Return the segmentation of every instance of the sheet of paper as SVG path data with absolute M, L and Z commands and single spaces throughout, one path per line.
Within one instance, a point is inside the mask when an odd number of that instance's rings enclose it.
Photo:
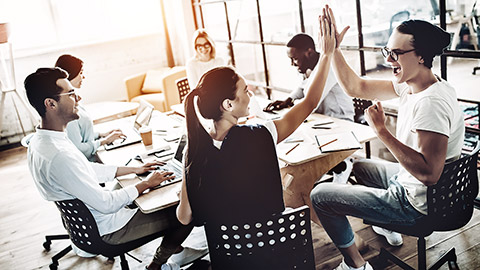
M 315 135 L 315 138 L 320 149 L 322 153 L 338 151 L 356 149 L 360 149 L 361 145 L 356 137 L 353 132 L 349 131 L 348 132 L 336 133 L 329 134 L 323 135 Z

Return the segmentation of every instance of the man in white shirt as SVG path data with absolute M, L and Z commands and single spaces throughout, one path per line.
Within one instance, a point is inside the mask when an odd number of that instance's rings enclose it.
M 300 33 L 291 38 L 287 45 L 287 54 L 291 61 L 292 65 L 298 68 L 298 72 L 303 76 L 302 84 L 294 91 L 290 95 L 286 100 L 278 100 L 271 103 L 264 110 L 278 110 L 293 106 L 293 101 L 305 97 L 304 89 L 308 89 L 311 82 L 310 78 L 314 77 L 312 73 L 316 72 L 316 68 L 320 55 L 316 50 L 313 38 L 306 34 Z M 342 119 L 353 121 L 354 111 L 352 98 L 345 94 L 345 93 L 338 83 L 332 70 L 330 70 L 325 86 L 324 91 L 317 108 L 315 112 Z
M 194 250 L 180 246 L 194 227 L 181 225 L 176 218 L 175 207 L 171 207 L 148 215 L 134 209 L 124 208 L 146 190 L 174 177 L 170 172 L 155 171 L 143 181 L 136 185 L 113 191 L 100 187 L 99 183 L 111 181 L 117 176 L 133 173 L 141 174 L 153 169 L 157 162 L 148 163 L 140 167 L 120 167 L 110 166 L 89 162 L 85 157 L 66 136 L 65 129 L 67 123 L 78 118 L 78 101 L 82 98 L 76 94 L 68 78 L 68 73 L 58 68 L 41 68 L 28 76 L 25 81 L 25 87 L 29 101 L 41 116 L 41 123 L 30 142 L 28 152 L 28 165 L 38 190 L 43 198 L 50 201 L 58 201 L 76 198 L 84 202 L 94 217 L 103 240 L 112 244 L 118 244 L 130 241 L 162 231 L 168 232 L 158 248 L 152 261 L 147 268 L 152 269 L 178 269 L 176 262 L 182 264 L 186 263 L 185 259 L 198 258 L 206 254 L 206 250 Z M 171 256 L 180 259 L 175 262 L 166 262 Z M 189 256 L 193 254 L 198 256 Z
M 279 110 L 293 106 L 293 101 L 304 98 L 306 94 L 304 89 L 309 89 L 312 82 L 311 77 L 312 79 L 317 71 L 316 67 L 320 57 L 320 53 L 316 51 L 313 38 L 307 34 L 303 33 L 299 33 L 290 39 L 287 45 L 287 55 L 291 60 L 291 64 L 298 68 L 298 72 L 303 76 L 302 84 L 295 90 L 290 95 L 286 100 L 278 100 L 268 104 L 264 110 L 267 111 Z M 323 94 L 317 107 L 315 112 L 341 119 L 354 121 L 354 110 L 352 98 L 348 96 L 338 83 L 332 70 L 330 68 Z M 331 171 L 333 175 L 333 182 L 340 183 L 346 183 L 351 172 L 352 168 L 352 163 L 349 157 L 346 160 L 341 162 L 334 167 Z

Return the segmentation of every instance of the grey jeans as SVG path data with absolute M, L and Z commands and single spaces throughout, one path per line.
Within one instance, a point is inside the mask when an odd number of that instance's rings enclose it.
M 193 229 L 193 225 L 183 226 L 178 220 L 176 216 L 176 205 L 168 208 L 148 214 L 144 214 L 139 210 L 126 225 L 119 230 L 101 237 L 106 242 L 112 244 L 121 244 L 160 232 L 164 232 L 164 236 L 160 246 L 157 249 L 152 261 L 160 265 L 166 262 L 170 256 L 174 253 L 187 237 Z
M 360 185 L 347 185 L 331 183 L 322 183 L 312 190 L 310 197 L 312 201 L 313 207 L 323 226 L 329 236 L 338 248 L 346 248 L 350 246 L 355 242 L 353 231 L 346 216 L 352 216 L 374 222 L 388 224 L 412 224 L 424 215 L 413 208 L 407 199 L 405 189 L 396 179 L 400 166 L 396 163 L 366 159 L 358 161 L 353 164 L 353 171 Z

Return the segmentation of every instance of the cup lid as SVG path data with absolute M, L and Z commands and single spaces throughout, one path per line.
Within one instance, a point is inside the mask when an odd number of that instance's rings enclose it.
M 150 132 L 152 130 L 151 127 L 147 126 L 142 126 L 141 128 L 140 126 L 139 132 L 141 133 Z

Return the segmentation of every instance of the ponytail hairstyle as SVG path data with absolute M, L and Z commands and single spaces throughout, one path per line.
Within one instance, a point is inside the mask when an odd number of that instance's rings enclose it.
M 206 72 L 200 79 L 197 87 L 188 94 L 185 100 L 185 107 L 188 141 L 185 159 L 185 173 L 187 185 L 192 185 L 198 188 L 201 184 L 202 178 L 202 169 L 208 160 L 208 154 L 213 148 L 212 139 L 200 122 L 195 108 L 197 106 L 201 117 L 215 121 L 219 121 L 223 116 L 222 103 L 225 99 L 235 100 L 236 96 L 237 84 L 239 77 L 237 73 L 230 67 L 217 67 Z M 197 104 L 195 107 L 195 100 Z
M 412 35 L 411 45 L 415 48 L 415 53 L 423 58 L 424 62 L 423 64 L 428 68 L 432 68 L 432 63 L 435 56 L 443 54 L 444 49 L 447 48 L 450 43 L 451 35 L 439 27 L 422 20 L 409 20 L 402 23 L 395 29 L 401 33 Z

